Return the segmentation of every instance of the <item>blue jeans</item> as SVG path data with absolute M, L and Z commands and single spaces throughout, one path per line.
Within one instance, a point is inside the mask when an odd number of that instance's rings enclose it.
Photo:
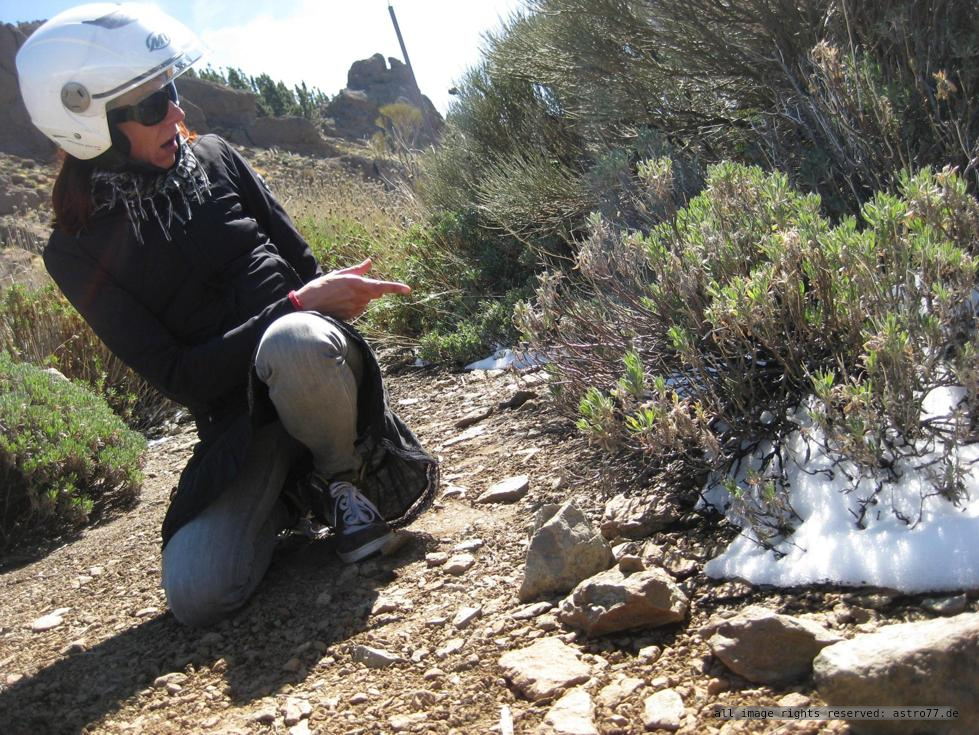
M 305 447 L 311 451 L 315 469 L 327 478 L 360 468 L 356 451 L 357 389 L 363 358 L 331 322 L 312 312 L 298 312 L 279 318 L 267 329 L 260 342 L 255 359 L 256 374 L 267 386 L 280 420 L 259 429 L 253 439 L 253 449 L 234 481 L 199 515 L 176 532 L 164 549 L 162 581 L 171 611 L 180 622 L 196 626 L 212 625 L 243 605 L 258 586 L 269 565 L 279 532 L 289 523 L 289 514 L 280 496 L 289 468 Z

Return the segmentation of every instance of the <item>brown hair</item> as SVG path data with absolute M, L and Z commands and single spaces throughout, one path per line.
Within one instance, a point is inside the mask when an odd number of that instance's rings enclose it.
M 87 226 L 91 216 L 93 204 L 91 192 L 91 174 L 96 169 L 98 158 L 86 160 L 80 159 L 60 150 L 61 167 L 52 190 L 52 206 L 54 213 L 53 227 L 71 235 L 77 235 Z M 196 133 L 190 132 L 181 120 L 178 126 L 181 136 L 188 142 L 193 142 L 198 137 Z

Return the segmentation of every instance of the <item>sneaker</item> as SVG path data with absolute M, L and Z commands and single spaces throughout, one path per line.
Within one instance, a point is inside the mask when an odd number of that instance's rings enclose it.
M 379 552 L 391 539 L 393 534 L 389 525 L 384 520 L 374 505 L 351 483 L 342 480 L 329 483 L 327 505 L 327 519 L 336 537 L 336 551 L 341 560 L 348 563 L 357 562 Z

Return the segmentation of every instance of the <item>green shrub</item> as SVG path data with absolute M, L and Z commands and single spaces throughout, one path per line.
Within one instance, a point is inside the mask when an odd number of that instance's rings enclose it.
M 598 216 L 576 262 L 584 282 L 576 289 L 557 273 L 542 280 L 535 305 L 520 308 L 521 324 L 538 349 L 550 350 L 555 362 L 563 405 L 597 443 L 609 449 L 626 448 L 663 467 L 678 459 L 688 473 L 725 472 L 766 442 L 774 447 L 755 483 L 765 506 L 777 516 L 784 470 L 780 465 L 780 442 L 797 427 L 793 411 L 815 394 L 810 410 L 832 447 L 868 471 L 892 472 L 898 459 L 918 456 L 924 443 L 937 437 L 957 442 L 978 440 L 976 307 L 979 205 L 952 170 L 901 176 L 898 195 L 879 194 L 862 206 L 860 220 L 848 217 L 835 226 L 821 214 L 819 197 L 795 192 L 786 176 L 728 163 L 710 169 L 707 188 L 672 220 L 645 235 L 620 231 Z M 964 385 L 968 396 L 956 415 L 922 421 L 922 402 L 933 388 Z M 961 473 L 953 457 L 945 457 L 943 474 L 955 479 Z
M 14 362 L 6 352 L 0 352 L 0 487 L 3 491 L 0 506 L 0 550 L 27 540 L 34 541 L 77 529 L 96 513 L 113 506 L 130 502 L 136 497 L 142 478 L 139 467 L 146 440 L 130 431 L 102 400 L 80 385 L 52 375 L 33 365 Z
M 14 284 L 0 295 L 0 350 L 10 353 L 16 360 L 56 368 L 69 379 L 82 381 L 97 393 L 103 395 L 113 409 L 131 426 L 140 430 L 150 429 L 177 410 L 176 406 L 109 351 L 77 312 L 53 284 L 34 289 Z

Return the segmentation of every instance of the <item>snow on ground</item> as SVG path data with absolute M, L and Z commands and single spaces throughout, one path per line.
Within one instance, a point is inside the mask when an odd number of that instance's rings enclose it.
M 517 351 L 507 348 L 500 348 L 487 358 L 466 365 L 464 369 L 468 371 L 479 370 L 491 370 L 512 368 L 518 370 L 523 370 L 544 365 L 547 361 L 543 355 L 530 351 Z
M 969 497 L 957 507 L 941 496 L 928 497 L 922 504 L 922 495 L 932 492 L 934 484 L 926 471 L 903 465 L 904 476 L 897 484 L 885 485 L 876 505 L 866 514 L 865 529 L 858 528 L 854 514 L 859 510 L 858 500 L 871 495 L 872 483 L 863 479 L 853 493 L 842 492 L 852 485 L 838 468 L 830 479 L 834 461 L 812 441 L 807 442 L 800 431 L 789 440 L 787 464 L 790 483 L 790 503 L 803 522 L 778 549 L 786 555 L 780 558 L 742 534 L 704 569 L 709 576 L 743 579 L 751 583 L 786 587 L 819 583 L 880 586 L 911 593 L 979 588 L 979 462 L 968 469 L 965 485 Z M 927 414 L 940 415 L 959 398 L 960 392 L 947 389 L 932 391 L 926 403 Z M 704 493 L 710 503 L 721 509 L 728 507 L 728 493 L 715 485 Z M 979 458 L 979 444 L 956 447 L 963 466 Z M 898 519 L 895 509 L 920 522 L 910 525 Z

